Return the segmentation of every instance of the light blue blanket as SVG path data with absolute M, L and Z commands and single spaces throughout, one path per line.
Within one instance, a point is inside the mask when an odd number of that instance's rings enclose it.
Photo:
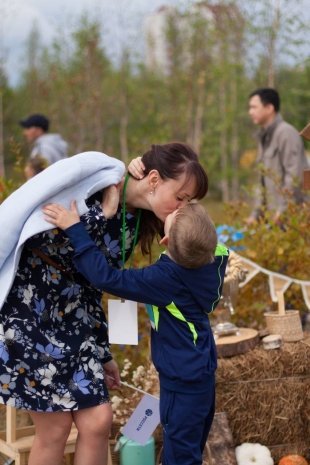
M 57 202 L 69 208 L 71 200 L 76 200 L 80 216 L 88 210 L 85 200 L 94 193 L 110 185 L 120 183 L 126 167 L 120 160 L 110 157 L 100 152 L 85 152 L 66 159 L 61 160 L 46 169 L 28 181 L 6 199 L 0 206 L 0 308 L 1 308 L 12 285 L 17 269 L 23 245 L 27 239 L 38 233 L 51 229 L 51 224 L 46 222 L 43 217 L 42 206 L 51 202 Z

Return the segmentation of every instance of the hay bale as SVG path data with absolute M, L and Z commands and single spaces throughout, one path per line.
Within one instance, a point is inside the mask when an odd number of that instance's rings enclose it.
M 220 359 L 217 374 L 217 410 L 226 412 L 236 445 L 245 442 L 258 442 L 267 446 L 274 452 L 274 458 L 278 459 L 278 455 L 291 452 L 303 454 L 309 459 L 310 455 L 309 445 L 310 429 L 310 335 L 298 343 L 285 343 L 281 349 L 270 351 L 266 351 L 260 346 L 245 354 L 226 359 Z

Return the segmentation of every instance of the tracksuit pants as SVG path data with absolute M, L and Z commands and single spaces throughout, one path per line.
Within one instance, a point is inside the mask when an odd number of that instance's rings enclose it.
M 208 392 L 200 393 L 191 392 L 187 393 L 171 391 L 160 386 L 160 415 L 163 428 L 163 452 L 162 465 L 202 465 L 202 455 L 213 420 L 215 408 L 215 381 L 212 377 Z

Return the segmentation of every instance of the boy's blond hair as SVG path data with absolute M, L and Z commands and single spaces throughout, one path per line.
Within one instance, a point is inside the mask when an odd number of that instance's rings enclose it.
M 217 236 L 215 228 L 208 214 L 202 205 L 197 203 L 193 203 L 179 209 L 170 228 L 169 237 L 168 249 L 172 259 L 178 264 L 187 268 L 198 268 L 214 260 L 214 255 L 217 242 Z
M 34 157 L 27 160 L 26 166 L 28 166 L 33 170 L 34 174 L 38 174 L 49 166 L 49 163 L 47 159 L 39 155 L 37 155 Z

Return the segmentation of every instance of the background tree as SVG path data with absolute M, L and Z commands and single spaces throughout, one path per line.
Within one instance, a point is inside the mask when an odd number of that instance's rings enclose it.
M 151 68 L 144 57 L 137 54 L 134 40 L 120 40 L 118 48 L 118 60 L 109 58 L 102 39 L 108 27 L 99 15 L 84 14 L 74 27 L 59 30 L 51 47 L 43 47 L 38 25 L 34 26 L 25 45 L 24 70 L 18 85 L 12 89 L 4 79 L 2 86 L 4 133 L 3 142 L 8 172 L 12 174 L 12 166 L 18 157 L 17 149 L 26 157 L 28 150 L 23 141 L 18 121 L 31 112 L 43 112 L 52 119 L 52 132 L 60 132 L 70 143 L 70 154 L 91 150 L 99 150 L 121 158 L 126 162 L 132 157 L 142 153 L 153 143 L 161 143 L 176 139 L 186 141 L 196 149 L 210 176 L 210 191 L 214 198 L 226 200 L 239 198 L 252 179 L 251 163 L 255 153 L 256 142 L 252 136 L 253 128 L 247 114 L 248 95 L 255 87 L 268 85 L 268 71 L 272 65 L 274 79 L 283 101 L 282 110 L 284 118 L 300 129 L 307 123 L 309 102 L 309 60 L 291 61 L 283 61 L 283 50 L 296 50 L 297 44 L 287 37 L 298 37 L 300 23 L 289 10 L 290 0 L 273 3 L 269 0 L 250 0 L 246 5 L 236 0 L 228 2 L 223 0 L 216 3 L 199 2 L 182 9 L 169 8 L 165 18 L 162 43 L 165 48 L 166 60 L 164 65 Z M 274 31 L 274 11 L 278 12 L 277 27 Z M 125 29 L 126 21 L 122 15 L 119 22 Z

